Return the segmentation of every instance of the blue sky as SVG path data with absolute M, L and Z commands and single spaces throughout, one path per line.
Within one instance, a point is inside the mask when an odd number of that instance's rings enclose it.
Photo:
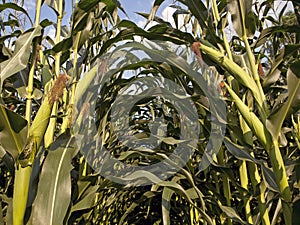
M 154 2 L 154 0 L 120 0 L 121 5 L 122 5 L 129 17 L 129 19 L 135 21 L 137 24 L 141 25 L 143 21 L 145 21 L 142 17 L 135 13 L 136 12 L 142 12 L 149 13 Z M 41 19 L 42 20 L 47 18 L 48 19 L 55 22 L 56 20 L 56 16 L 53 10 L 49 8 L 45 3 L 42 8 Z M 66 14 L 64 15 L 63 22 L 64 25 L 69 25 L 69 19 L 71 15 L 72 7 L 71 9 L 73 0 L 65 0 L 65 10 Z M 35 4 L 36 0 L 26 0 L 25 3 L 25 9 L 27 9 L 33 19 L 34 19 L 35 13 Z M 172 4 L 173 0 L 167 0 L 167 1 L 163 3 L 159 10 L 157 14 L 160 16 L 162 15 L 162 11 L 169 5 Z M 127 19 L 124 13 L 120 12 L 120 15 L 122 19 Z
M 134 12 L 142 12 L 149 13 L 154 2 L 154 0 L 119 0 L 121 4 L 127 13 L 129 17 L 128 19 L 121 11 L 119 15 L 120 15 L 122 19 L 127 19 L 131 20 L 135 22 L 142 27 L 145 23 L 145 19 Z M 159 9 L 157 13 L 158 16 L 162 17 L 172 23 L 172 14 L 175 10 L 167 6 L 171 5 L 175 1 L 171 0 L 166 0 Z M 56 23 L 56 15 L 53 10 L 44 4 L 42 9 L 41 20 L 46 19 L 46 18 Z M 71 15 L 72 9 L 71 7 L 74 0 L 65 0 L 65 15 L 63 19 L 63 24 L 69 26 L 69 19 Z M 25 7 L 28 11 L 32 18 L 34 19 L 35 13 L 35 8 L 36 0 L 25 0 Z M 275 9 L 282 8 L 284 1 L 279 1 L 275 1 Z M 45 31 L 49 34 L 47 35 L 54 37 L 55 33 L 54 27 L 53 27 Z
M 120 0 L 120 2 L 127 14 L 129 18 L 127 18 L 125 14 L 120 11 L 120 17 L 123 19 L 128 19 L 133 21 L 137 23 L 141 27 L 145 25 L 146 20 L 135 12 L 140 12 L 149 13 L 155 0 Z M 42 9 L 41 20 L 46 19 L 56 22 L 56 15 L 53 10 L 44 3 Z M 69 21 L 72 11 L 72 3 L 75 0 L 65 0 L 65 14 L 63 18 L 63 25 L 67 25 L 69 28 Z M 24 0 L 24 7 L 29 13 L 33 21 L 35 17 L 35 10 L 36 0 Z M 173 0 L 166 0 L 161 6 L 156 14 L 161 17 L 162 14 L 166 15 L 165 11 L 163 14 L 164 9 L 166 11 L 167 6 L 173 3 Z M 45 30 L 50 37 L 54 38 L 55 34 L 55 27 L 51 27 Z

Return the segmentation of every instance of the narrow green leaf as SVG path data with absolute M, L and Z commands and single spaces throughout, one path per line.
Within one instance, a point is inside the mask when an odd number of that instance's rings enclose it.
M 18 5 L 14 3 L 9 2 L 7 3 L 0 4 L 0 12 L 1 12 L 6 9 L 12 9 L 23 13 L 27 16 L 31 23 L 32 24 L 33 24 L 31 19 L 28 13 L 25 9 Z
M 261 164 L 261 166 L 263 177 L 267 187 L 271 190 L 275 192 L 279 192 L 279 190 L 278 186 L 276 182 L 276 179 L 272 170 L 266 167 Z
M 196 206 L 189 195 L 189 193 L 179 184 L 173 181 L 163 181 L 155 175 L 150 172 L 146 171 L 139 170 L 134 172 L 125 178 L 111 177 L 115 182 L 120 182 L 122 179 L 122 182 L 127 181 L 125 182 L 130 182 L 130 184 L 135 184 L 137 180 L 139 182 L 143 182 L 143 180 L 151 181 L 151 183 L 154 183 L 163 187 L 166 187 L 172 190 L 176 193 L 183 197 L 191 204 L 195 207 L 196 207 L 199 212 L 203 217 L 203 218 L 208 224 L 212 225 L 214 224 L 210 217 L 209 216 L 203 209 Z
M 172 28 L 165 24 L 159 24 L 152 27 L 147 31 L 146 31 L 139 27 L 135 24 L 133 22 L 124 20 L 117 26 L 120 28 L 126 28 L 128 29 L 123 29 L 113 38 L 112 38 L 104 43 L 102 47 L 99 55 L 101 55 L 111 46 L 116 43 L 120 41 L 128 40 L 132 40 L 134 36 L 139 36 L 144 37 L 150 40 L 170 41 L 176 44 L 188 44 L 192 43 L 194 39 L 192 35 L 188 33 L 183 32 L 176 29 Z
M 156 193 L 151 191 L 147 191 L 149 192 L 146 192 L 136 201 L 132 203 L 126 211 L 118 222 L 119 225 L 125 224 L 124 223 L 124 221 L 129 214 L 130 213 L 140 204 L 144 201 L 154 197 L 156 196 Z
M 71 162 L 78 150 L 74 145 L 74 139 L 67 134 L 61 136 L 53 143 L 45 161 L 41 172 L 37 195 L 32 207 L 32 211 L 31 224 L 37 224 L 52 225 L 63 224 L 71 199 L 71 178 L 70 173 L 73 167 Z
M 0 63 L 0 93 L 2 90 L 2 86 L 3 82 L 5 79 L 22 70 L 27 66 L 30 56 L 31 49 L 31 45 L 34 38 L 41 35 L 42 28 L 40 26 L 31 31 L 32 32 L 27 32 L 22 35 L 17 39 L 12 57 L 5 61 Z
M 165 0 L 155 0 L 154 4 L 153 5 L 150 13 L 148 17 L 148 21 L 152 21 L 155 17 L 157 11 L 160 6 L 164 1 Z
M 191 12 L 197 19 L 202 28 L 208 28 L 207 20 L 208 18 L 208 10 L 204 4 L 203 1 L 199 0 L 180 0 L 180 2 L 187 6 Z
M 252 29 L 253 23 L 251 22 L 249 25 L 251 28 L 247 30 L 246 29 L 246 20 L 251 21 L 252 21 L 251 17 L 252 16 L 253 17 L 254 15 L 251 10 L 252 6 L 252 0 L 229 0 L 228 3 L 228 9 L 231 15 L 231 17 L 234 29 L 240 38 L 244 35 L 251 36 L 253 35 L 252 31 L 256 29 Z
M 269 117 L 266 122 L 266 125 L 269 131 L 272 135 L 275 140 L 277 140 L 281 131 L 282 125 L 287 116 L 296 111 L 300 108 L 300 61 L 298 61 L 293 64 L 292 64 L 287 73 L 288 96 L 288 97 L 287 101 L 283 104 L 279 110 L 274 113 L 272 113 Z
M 166 187 L 163 189 L 162 198 L 162 209 L 163 225 L 170 225 L 170 216 L 171 202 L 171 198 L 174 193 L 174 191 Z
M 9 110 L 2 105 L 0 103 L 0 143 L 5 150 L 11 154 L 14 159 L 15 159 L 19 156 L 18 155 L 22 150 L 27 138 L 27 122 L 24 118 L 17 114 Z
M 95 204 L 95 202 L 97 191 L 99 187 L 98 185 L 94 186 L 90 186 L 81 197 L 81 199 L 77 202 L 74 205 L 71 210 L 71 212 L 75 212 L 76 211 L 88 209 L 92 208 Z
M 165 187 L 163 188 L 162 197 L 162 204 L 161 202 L 162 207 L 162 211 L 163 225 L 170 225 L 170 217 L 171 203 L 171 199 L 175 191 L 170 189 L 171 188 Z M 172 179 L 173 182 L 177 182 L 182 178 L 178 176 L 174 176 Z M 187 190 L 187 194 L 191 197 L 192 200 L 192 196 L 190 196 L 190 194 L 189 190 L 193 190 L 195 193 L 195 189 L 194 188 L 190 188 L 192 189 Z M 197 197 L 198 199 L 198 196 Z
M 84 75 L 82 79 L 78 82 L 76 90 L 74 99 L 75 103 L 77 103 L 81 97 L 86 91 L 90 85 L 94 78 L 97 74 L 97 71 L 98 69 L 95 65 L 90 71 L 85 74 Z M 104 61 L 101 63 L 105 63 Z
M 95 7 L 100 1 L 101 3 L 101 0 L 83 0 L 79 2 L 78 5 L 79 8 L 87 12 L 88 11 Z
M 260 164 L 260 161 L 256 159 L 250 155 L 249 150 L 248 148 L 244 146 L 240 146 L 236 144 L 234 144 L 227 136 L 224 140 L 225 145 L 228 150 L 232 155 L 241 160 L 244 160 L 258 164 Z
M 281 33 L 299 33 L 300 31 L 300 27 L 296 25 L 292 25 L 294 26 L 275 26 L 269 27 L 265 29 L 260 33 L 260 35 L 255 44 L 255 47 L 259 47 L 265 43 L 266 43 L 267 39 L 272 37 L 274 34 Z
M 234 208 L 226 206 L 220 205 L 221 210 L 225 213 L 227 217 L 239 223 L 240 224 L 248 224 L 247 222 L 243 221 L 239 215 L 238 215 L 234 209 Z
M 51 8 L 52 8 L 57 15 L 58 17 L 60 13 L 59 10 L 59 5 L 61 1 L 63 1 L 63 10 L 64 12 L 65 2 L 66 1 L 62 0 L 45 0 L 46 4 Z

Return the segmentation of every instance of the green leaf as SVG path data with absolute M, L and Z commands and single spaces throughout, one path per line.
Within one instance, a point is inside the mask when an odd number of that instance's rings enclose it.
M 75 105 L 76 105 L 82 96 L 87 90 L 90 86 L 92 81 L 93 81 L 95 76 L 99 73 L 97 73 L 98 68 L 95 65 L 90 71 L 85 74 L 84 75 L 82 79 L 78 82 L 76 90 L 74 99 Z M 105 64 L 104 60 L 101 62 Z
M 4 201 L 7 205 L 7 209 L 6 214 L 4 218 L 5 224 L 13 224 L 13 198 L 9 198 L 5 195 L 1 195 L 2 201 L 3 203 Z
M 171 27 L 171 24 L 169 22 L 165 21 L 162 19 L 156 16 L 153 16 L 155 17 L 151 20 L 161 24 L 165 24 Z M 150 17 L 150 14 L 146 13 L 144 13 L 138 12 L 137 14 L 147 19 Z
M 234 208 L 226 206 L 220 205 L 221 210 L 225 213 L 227 217 L 239 223 L 240 224 L 248 224 L 247 222 L 243 221 L 239 215 L 238 215 L 234 209 Z
M 70 38 L 66 38 L 62 40 L 62 41 L 58 43 L 53 47 L 51 51 L 54 51 L 54 53 L 63 52 L 67 51 L 68 50 L 72 47 L 73 43 L 73 41 L 72 37 L 68 37 Z
M 148 21 L 152 21 L 154 18 L 158 9 L 160 6 L 164 1 L 165 0 L 155 0 L 155 1 L 153 5 L 150 13 L 148 17 Z
M 193 16 L 195 16 L 197 19 L 202 28 L 207 28 L 208 10 L 204 4 L 203 1 L 199 0 L 180 0 L 180 2 L 187 6 L 191 12 Z
M 102 2 L 98 0 L 83 0 L 78 3 L 78 8 L 79 8 L 87 12 L 88 11 L 95 7 L 99 2 Z
M 14 159 L 16 159 L 21 152 L 26 141 L 27 137 L 27 122 L 24 118 L 12 111 L 11 111 L 0 104 L 0 143 L 5 150 L 11 154 Z
M 163 225 L 170 225 L 170 217 L 171 203 L 171 199 L 175 191 L 167 187 L 165 187 L 163 188 L 162 197 L 162 201 L 161 206 L 162 204 L 162 209 Z M 191 193 L 195 193 L 196 192 L 194 188 L 192 188 L 186 191 L 188 196 L 190 196 L 191 199 L 194 199 Z M 173 182 L 178 182 L 183 177 L 175 176 L 172 179 Z M 195 198 L 198 198 L 198 194 L 197 197 Z
M 18 5 L 14 3 L 2 3 L 4 4 L 0 4 L 0 12 L 1 12 L 6 9 L 12 9 L 23 13 L 27 16 L 31 23 L 32 24 L 33 24 L 31 19 L 28 13 L 25 9 Z
M 131 184 L 135 184 L 138 180 L 138 184 L 144 180 L 147 180 L 160 186 L 169 188 L 179 195 L 183 197 L 191 204 L 195 207 L 196 207 L 199 212 L 203 217 L 203 218 L 208 224 L 212 225 L 214 224 L 210 217 L 209 216 L 203 209 L 196 206 L 189 195 L 190 191 L 189 193 L 179 184 L 174 181 L 163 181 L 151 172 L 140 170 L 138 170 L 127 176 L 123 178 L 114 177 L 110 177 L 116 182 L 120 182 L 120 180 L 127 181 L 125 182 L 130 182 L 130 186 Z
M 78 151 L 74 144 L 74 138 L 66 134 L 59 137 L 52 145 L 44 162 L 41 173 L 38 188 L 37 195 L 32 207 L 31 224 L 39 224 L 52 225 L 63 224 L 71 199 L 71 178 L 70 173 L 73 167 L 72 164 L 72 159 Z
M 170 218 L 171 202 L 171 198 L 174 193 L 174 191 L 166 187 L 163 189 L 162 198 L 162 209 L 163 225 L 170 225 Z
M 26 68 L 30 57 L 31 47 L 32 42 L 34 38 L 41 35 L 42 33 L 42 28 L 39 26 L 30 32 L 27 32 L 23 34 L 16 40 L 14 52 L 12 56 L 12 57 L 5 61 L 1 62 L 0 67 L 0 92 L 1 94 L 3 81 L 7 78 L 22 70 Z
M 272 135 L 275 140 L 277 140 L 281 131 L 281 130 L 283 123 L 287 116 L 296 111 L 300 108 L 300 60 L 292 64 L 287 73 L 288 96 L 288 98 L 286 102 L 281 106 L 279 110 L 271 114 L 268 118 L 266 122 L 266 125 L 269 131 Z
M 82 196 L 81 196 L 80 200 L 75 203 L 71 210 L 71 212 L 75 212 L 76 211 L 88 209 L 92 208 L 95 204 L 95 200 L 96 196 L 99 186 L 97 185 L 95 186 L 89 186 Z
M 263 30 L 260 35 L 255 44 L 255 46 L 256 48 L 266 43 L 267 39 L 272 37 L 274 34 L 281 33 L 299 33 L 300 31 L 300 27 L 296 25 L 292 26 L 275 26 L 269 27 Z
M 248 107 L 239 97 L 225 82 L 225 85 L 228 91 L 231 96 L 244 119 L 247 124 L 252 131 L 257 137 L 261 144 L 265 147 L 269 147 L 271 140 L 270 134 L 267 132 L 266 128 L 262 122 L 259 119 Z
M 253 13 L 251 9 L 252 7 L 252 0 L 229 0 L 228 3 L 228 9 L 231 15 L 231 17 L 234 29 L 240 38 L 244 35 L 246 35 L 249 37 L 253 36 L 254 33 L 256 29 L 256 17 Z
M 145 201 L 152 198 L 156 196 L 156 193 L 151 191 L 147 191 L 149 192 L 146 192 L 136 201 L 131 204 L 121 218 L 118 222 L 119 224 L 120 225 L 124 224 L 124 221 L 129 214 L 138 206 L 144 201 Z
M 240 146 L 234 143 L 227 137 L 224 140 L 225 145 L 228 150 L 232 155 L 241 160 L 244 160 L 258 164 L 260 164 L 260 161 L 256 159 L 250 155 L 249 150 L 248 148 L 244 146 Z
M 120 22 L 118 26 L 120 28 L 126 28 L 128 29 L 123 29 L 113 38 L 112 38 L 104 43 L 101 49 L 100 54 L 101 55 L 111 46 L 116 43 L 120 41 L 127 40 L 132 40 L 134 36 L 139 36 L 144 37 L 150 40 L 170 41 L 176 44 L 187 44 L 192 43 L 194 39 L 192 35 L 169 27 L 168 25 L 164 24 L 159 24 L 150 28 L 148 31 L 146 31 L 139 27 L 137 25 L 130 21 L 125 20 L 121 22 Z
M 263 178 L 266 184 L 269 189 L 275 192 L 279 192 L 279 190 L 278 186 L 276 182 L 276 179 L 272 170 L 266 167 L 262 164 L 261 163 L 262 175 L 263 173 Z
M 64 0 L 45 0 L 46 4 L 54 10 L 54 11 L 57 15 L 58 17 L 60 13 L 59 10 L 59 5 L 61 1 L 63 1 L 63 12 L 64 10 L 65 2 Z
M 15 163 L 11 155 L 10 156 L 2 146 L 0 142 L 0 159 L 5 165 L 12 174 L 14 174 L 15 167 L 14 165 Z

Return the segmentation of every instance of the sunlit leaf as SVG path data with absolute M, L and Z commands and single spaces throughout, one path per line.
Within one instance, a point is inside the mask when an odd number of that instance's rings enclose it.
M 64 11 L 65 1 L 63 0 L 45 0 L 46 4 L 54 10 L 54 11 L 57 15 L 58 17 L 60 13 L 59 7 L 60 9 L 60 5 L 61 3 L 63 7 L 62 8 L 63 10 L 61 11 Z
M 36 37 L 41 35 L 42 28 L 40 26 L 31 31 L 29 31 L 20 36 L 17 40 L 15 44 L 15 48 L 12 57 L 5 61 L 0 63 L 0 91 L 1 93 L 3 81 L 7 78 L 20 71 L 27 67 L 30 55 L 30 50 L 32 42 L 32 40 Z
M 225 213 L 228 218 L 232 219 L 240 224 L 248 224 L 247 222 L 243 221 L 239 215 L 238 215 L 234 209 L 234 208 L 226 206 L 220 205 L 220 207 L 224 213 Z
M 268 119 L 266 124 L 269 131 L 273 136 L 276 140 L 277 139 L 281 130 L 282 126 L 283 123 L 287 116 L 299 109 L 300 105 L 299 98 L 300 100 L 300 72 L 299 74 L 300 68 L 300 61 L 296 61 L 298 62 L 293 63 L 287 73 L 288 93 L 289 95 L 287 100 L 284 105 L 282 105 L 280 109 L 272 114 L 270 116 Z

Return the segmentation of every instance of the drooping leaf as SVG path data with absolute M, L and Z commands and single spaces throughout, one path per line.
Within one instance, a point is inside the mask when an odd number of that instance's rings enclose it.
M 279 190 L 278 186 L 276 182 L 276 179 L 274 175 L 273 171 L 263 165 L 261 165 L 261 166 L 263 177 L 267 187 L 271 190 L 273 190 L 275 192 L 279 192 Z
M 0 67 L 0 91 L 1 93 L 3 81 L 7 78 L 18 72 L 22 70 L 27 66 L 30 56 L 30 50 L 32 42 L 32 40 L 36 37 L 41 35 L 42 28 L 39 25 L 38 27 L 31 31 L 29 31 L 20 36 L 17 40 L 15 44 L 15 48 L 12 57 L 5 61 L 1 62 Z
M 135 24 L 133 22 L 124 20 L 117 26 L 120 28 L 126 28 L 128 29 L 123 29 L 113 38 L 105 42 L 101 49 L 100 55 L 101 55 L 111 46 L 119 41 L 124 40 L 132 40 L 134 36 L 139 36 L 144 37 L 150 40 L 166 41 L 170 41 L 176 44 L 187 44 L 192 43 L 194 39 L 192 35 L 169 27 L 168 25 L 164 24 L 159 24 L 152 27 L 147 31 L 146 31 L 139 27 Z
M 139 204 L 148 199 L 150 199 L 156 196 L 155 192 L 149 191 L 147 192 L 145 192 L 137 201 L 132 203 L 126 211 L 118 222 L 119 225 L 125 224 L 124 223 L 124 221 L 129 214 L 130 213 L 138 206 L 139 206 Z
M 162 19 L 157 16 L 154 16 L 154 18 L 152 20 L 158 23 L 162 24 L 166 24 L 171 27 L 171 24 L 169 22 Z M 147 19 L 150 17 L 150 14 L 144 13 L 138 12 L 140 13 L 136 13 L 139 15 Z
M 300 47 L 300 45 L 298 44 L 294 44 L 290 45 L 285 45 L 284 47 L 275 58 L 273 63 L 272 64 L 271 69 L 268 74 L 266 78 L 263 83 L 264 86 L 267 86 L 274 83 L 279 79 L 281 71 L 279 68 L 279 67 L 284 60 L 291 56 L 295 54 L 299 51 Z
M 269 27 L 265 29 L 264 28 L 260 34 L 260 35 L 255 44 L 255 47 L 259 47 L 265 43 L 266 43 L 267 39 L 272 37 L 274 35 L 278 33 L 288 33 L 286 32 L 293 33 L 299 33 L 300 31 L 300 27 L 295 25 L 291 26 L 275 26 Z
M 171 202 L 171 198 L 174 193 L 174 191 L 166 187 L 163 189 L 162 198 L 162 211 L 163 225 L 170 225 L 170 218 Z
M 256 159 L 252 156 L 250 155 L 249 150 L 248 148 L 244 146 L 240 146 L 236 144 L 232 143 L 232 142 L 229 138 L 225 138 L 224 141 L 225 145 L 231 154 L 235 156 L 237 158 L 241 160 L 244 160 L 258 164 L 260 164 L 260 161 Z
M 162 207 L 162 211 L 163 225 L 170 225 L 170 219 L 171 201 L 172 197 L 175 192 L 176 191 L 169 189 L 171 188 L 165 187 L 163 188 L 162 197 L 162 204 L 161 202 Z M 172 181 L 177 182 L 182 178 L 178 176 L 174 176 L 172 179 Z M 194 199 L 192 195 L 190 194 L 189 190 L 196 192 L 194 188 L 190 188 L 192 189 L 187 190 L 188 197 L 189 195 L 191 199 Z
M 83 0 L 79 2 L 78 5 L 79 8 L 87 12 L 88 11 L 95 7 L 99 2 L 102 2 L 98 0 Z
M 160 6 L 164 1 L 165 0 L 155 0 L 155 1 L 153 5 L 150 13 L 148 17 L 148 21 L 152 21 L 154 18 L 158 9 Z
M 244 35 L 246 35 L 249 37 L 253 36 L 254 33 L 256 29 L 256 17 L 252 11 L 252 0 L 229 0 L 228 3 L 228 9 L 231 15 L 231 17 L 234 29 L 240 38 Z
M 50 225 L 63 224 L 71 199 L 71 178 L 70 173 L 73 167 L 71 162 L 73 157 L 77 154 L 78 150 L 74 143 L 74 139 L 67 134 L 61 136 L 54 142 L 49 151 L 42 168 L 38 188 L 37 195 L 32 207 L 31 224 L 41 224 Z
M 197 19 L 199 23 L 202 28 L 207 28 L 208 26 L 207 22 L 208 16 L 208 11 L 206 7 L 203 2 L 204 1 L 198 0 L 180 0 L 180 2 L 187 6 L 191 12 Z
M 267 120 L 266 125 L 269 131 L 275 139 L 276 141 L 281 131 L 282 125 L 287 116 L 296 111 L 300 108 L 300 72 L 299 74 L 300 68 L 300 61 L 296 61 L 296 62 L 292 64 L 287 73 L 288 96 L 288 98 L 286 102 L 281 106 L 279 110 L 270 115 L 268 119 Z
M 62 2 L 63 6 L 62 4 L 63 8 L 62 6 L 63 9 L 62 11 L 64 11 L 65 3 L 65 1 L 64 0 L 45 0 L 46 4 L 53 9 L 56 14 L 57 14 L 58 17 L 60 13 L 59 10 L 60 12 L 59 7 L 61 6 L 59 6 Z
M 238 215 L 234 209 L 234 208 L 226 206 L 220 205 L 220 207 L 224 213 L 225 213 L 227 217 L 239 223 L 240 224 L 248 224 L 247 222 L 243 221 L 239 215 Z
M 14 174 L 15 167 L 14 164 L 15 163 L 11 155 L 10 156 L 2 146 L 0 142 L 0 159 L 5 165 L 12 174 Z
M 11 111 L 0 104 L 0 143 L 5 150 L 11 154 L 14 159 L 15 159 L 19 156 L 18 155 L 22 150 L 27 138 L 27 122 L 24 118 L 12 111 Z
M 24 13 L 30 21 L 31 23 L 32 24 L 33 24 L 31 18 L 26 10 L 20 6 L 14 3 L 8 2 L 9 3 L 4 3 L 0 4 L 0 12 L 1 12 L 6 9 L 11 9 Z
M 122 179 L 122 182 L 128 182 L 131 184 L 139 184 L 139 182 L 137 183 L 135 182 L 139 181 L 143 182 L 144 181 L 153 183 L 163 187 L 166 187 L 183 197 L 190 203 L 196 207 L 199 212 L 203 217 L 204 220 L 209 224 L 214 224 L 212 220 L 206 212 L 201 208 L 195 205 L 188 192 L 179 184 L 173 181 L 163 181 L 154 174 L 150 172 L 141 170 L 138 170 L 127 176 L 123 178 L 113 177 L 115 178 L 110 177 L 115 180 L 114 181 L 118 182 Z
M 99 188 L 99 186 L 97 185 L 93 186 L 90 186 L 81 197 L 80 200 L 75 203 L 71 210 L 71 212 L 79 211 L 80 210 L 84 210 L 92 208 L 95 204 L 95 200 L 97 192 L 97 191 Z

